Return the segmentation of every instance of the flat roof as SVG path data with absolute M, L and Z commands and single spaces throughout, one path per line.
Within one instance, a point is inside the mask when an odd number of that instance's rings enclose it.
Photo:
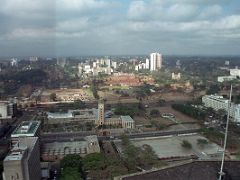
M 11 135 L 12 139 L 13 137 L 26 136 L 35 136 L 36 132 L 38 129 L 40 125 L 40 121 L 23 121 L 13 132 Z
M 125 122 L 134 122 L 134 121 L 129 115 L 127 116 L 120 116 L 121 120 Z
M 141 147 L 145 145 L 145 144 L 151 146 L 159 158 L 180 157 L 184 157 L 192 155 L 195 155 L 202 159 L 211 159 L 211 155 L 218 155 L 222 154 L 222 148 L 216 144 L 212 142 L 208 141 L 210 142 L 201 148 L 197 143 L 198 138 L 199 139 L 203 139 L 207 140 L 207 139 L 199 134 L 193 134 L 193 135 L 171 136 L 161 137 L 151 138 L 135 139 L 131 139 L 131 142 L 136 146 Z M 191 143 L 192 147 L 192 149 L 184 149 L 181 144 L 183 140 L 186 140 Z M 117 148 L 120 153 L 122 152 L 122 148 L 121 141 L 117 140 L 113 141 L 117 147 Z
M 72 112 L 67 112 L 63 113 L 59 112 L 50 113 L 52 112 L 47 112 L 48 118 L 51 118 L 55 119 L 62 118 L 60 119 L 65 118 L 73 118 L 73 116 Z

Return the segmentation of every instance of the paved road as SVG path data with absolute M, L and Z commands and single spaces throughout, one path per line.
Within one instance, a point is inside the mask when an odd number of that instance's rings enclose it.
M 61 141 L 78 140 L 82 140 L 85 136 L 92 135 L 98 135 L 94 132 L 90 132 L 86 131 L 84 132 L 78 132 L 60 133 L 51 133 L 45 134 L 47 133 L 42 134 L 41 139 L 41 141 L 46 143 L 48 142 Z M 199 132 L 199 129 L 191 129 L 189 130 L 185 130 L 167 131 L 160 131 L 150 132 L 138 133 L 134 133 L 128 134 L 129 138 L 133 139 L 134 138 L 141 138 L 156 137 L 172 135 L 187 134 Z M 117 135 L 113 136 L 98 136 L 98 139 L 101 140 L 107 140 L 118 139 L 122 136 L 120 135 Z

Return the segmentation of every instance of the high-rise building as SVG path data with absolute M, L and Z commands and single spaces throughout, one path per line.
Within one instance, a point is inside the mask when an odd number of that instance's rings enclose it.
M 146 69 L 149 69 L 150 67 L 150 62 L 148 58 L 146 58 Z
M 10 151 L 10 152 L 6 157 L 3 162 L 4 171 L 3 174 L 3 179 L 6 180 L 40 180 L 41 178 L 40 157 L 39 146 L 38 137 L 21 137 L 15 145 Z
M 115 70 L 117 67 L 117 62 L 116 61 L 112 61 L 112 66 Z
M 111 66 L 111 60 L 109 59 L 105 59 L 105 65 L 110 68 Z
M 66 64 L 66 58 L 57 58 L 57 65 L 62 66 L 60 67 L 64 68 Z
M 162 65 L 162 55 L 158 53 L 151 53 L 150 56 L 150 71 L 155 71 L 161 69 Z

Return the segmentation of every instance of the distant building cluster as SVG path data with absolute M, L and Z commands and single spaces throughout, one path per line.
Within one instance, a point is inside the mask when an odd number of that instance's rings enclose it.
M 108 85 L 112 86 L 116 85 L 127 86 L 138 86 L 142 84 L 142 83 L 138 77 L 137 78 L 135 74 L 123 73 L 114 73 L 111 77 L 107 78 L 106 83 Z
M 144 69 L 152 71 L 156 71 L 162 68 L 162 60 L 163 62 L 162 56 L 161 54 L 156 52 L 157 53 L 151 53 L 150 55 L 150 59 L 148 58 L 147 57 L 145 63 L 141 62 L 137 65 L 135 65 L 135 70 L 138 71 Z
M 212 95 L 206 95 L 202 97 L 202 101 L 205 107 L 210 107 L 217 111 L 221 109 L 226 111 L 226 113 L 228 112 L 229 100 L 224 98 L 222 97 L 224 96 Z M 230 117 L 233 118 L 234 121 L 239 123 L 240 121 L 240 104 L 236 104 L 232 103 L 230 105 Z
M 91 63 L 88 62 L 84 63 L 79 63 L 78 66 L 78 75 L 81 76 L 84 74 L 92 74 L 94 76 L 98 76 L 100 72 L 101 73 L 102 73 L 110 75 L 118 66 L 117 62 L 112 60 L 108 58 L 97 59 L 96 61 L 95 61 Z

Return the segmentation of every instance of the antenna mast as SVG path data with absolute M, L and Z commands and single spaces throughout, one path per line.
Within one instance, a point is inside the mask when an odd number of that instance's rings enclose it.
M 230 115 L 231 104 L 232 92 L 232 85 L 231 83 L 230 94 L 228 105 L 227 119 L 225 132 L 224 143 L 222 158 L 221 164 L 221 168 L 219 174 L 219 180 L 222 180 L 222 176 L 223 177 L 225 173 L 223 171 L 224 162 L 225 156 L 226 146 L 227 142 L 228 130 Z

